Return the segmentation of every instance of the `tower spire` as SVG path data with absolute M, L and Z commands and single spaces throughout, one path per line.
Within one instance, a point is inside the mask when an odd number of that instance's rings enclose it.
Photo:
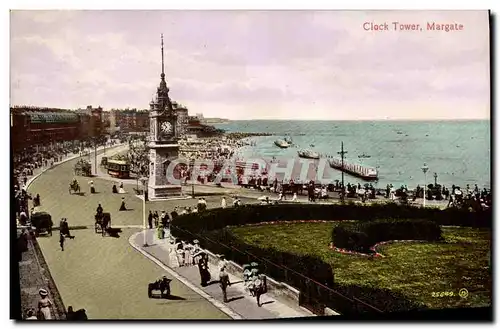
M 164 49 L 163 45 L 164 47 L 163 40 L 163 32 L 161 35 L 161 48 L 162 64 L 162 69 L 161 78 L 163 81 L 165 77 L 164 70 Z

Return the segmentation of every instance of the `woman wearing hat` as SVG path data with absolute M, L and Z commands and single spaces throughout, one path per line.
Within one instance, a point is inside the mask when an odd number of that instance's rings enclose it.
M 123 182 L 120 182 L 119 189 L 119 194 L 125 194 L 126 192 L 124 189 L 124 187 Z
M 191 266 L 193 263 L 193 254 L 192 252 L 194 248 L 191 244 L 187 243 L 185 244 L 184 245 L 184 265 L 187 266 Z
M 223 300 L 226 304 L 228 302 L 227 297 L 227 287 L 231 285 L 229 278 L 229 276 L 226 270 L 227 264 L 227 262 L 224 255 L 220 255 L 219 258 L 220 258 L 219 265 L 219 284 L 221 288 L 223 295 Z
M 192 249 L 192 259 L 193 265 L 197 265 L 199 261 L 200 256 L 196 255 L 201 251 L 201 247 L 199 245 L 199 240 L 196 239 L 192 241 L 194 245 Z
M 249 287 L 251 276 L 251 271 L 250 264 L 245 264 L 244 263 L 243 268 L 244 287 L 247 292 L 249 292 Z
M 211 277 L 208 266 L 208 256 L 204 251 L 200 251 L 196 256 L 200 256 L 200 261 L 199 259 L 198 266 L 200 275 L 201 285 L 203 287 L 207 286 L 209 281 L 211 280 Z
M 125 202 L 125 198 L 123 196 L 122 199 L 121 205 L 119 209 L 119 211 L 124 211 L 128 210 L 126 208 Z
M 41 298 L 38 302 L 38 311 L 40 315 L 40 319 L 43 320 L 51 320 L 51 313 L 50 309 L 52 305 L 52 301 L 48 298 L 48 294 L 47 290 L 43 289 L 40 289 L 39 292 Z
M 182 241 L 176 245 L 176 249 L 178 264 L 179 262 L 179 267 L 181 267 L 185 265 L 185 258 L 184 260 L 185 253 L 184 246 L 185 242 L 183 241 Z

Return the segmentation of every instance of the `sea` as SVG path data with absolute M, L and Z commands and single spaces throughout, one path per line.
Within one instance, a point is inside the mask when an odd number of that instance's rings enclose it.
M 270 133 L 274 136 L 264 136 L 250 137 L 246 139 L 255 145 L 243 147 L 238 151 L 243 158 L 269 157 L 297 157 L 297 149 L 311 149 L 325 156 L 340 157 L 341 142 L 343 142 L 346 162 L 377 168 L 379 175 L 379 180 L 373 184 L 381 189 L 390 183 L 397 187 L 404 185 L 411 189 L 419 185 L 436 183 L 449 187 L 454 184 L 465 188 L 468 183 L 473 189 L 475 183 L 481 188 L 490 189 L 491 179 L 491 126 L 489 120 L 453 121 L 306 121 L 284 120 L 254 120 L 250 121 L 234 121 L 213 125 L 228 132 Z M 292 138 L 294 147 L 282 149 L 275 145 L 273 141 L 286 137 Z M 356 183 L 364 181 L 346 174 L 344 182 Z M 341 179 L 340 171 L 334 171 L 333 179 Z M 429 168 L 426 177 L 421 168 L 425 165 Z M 360 155 L 370 156 L 360 159 Z

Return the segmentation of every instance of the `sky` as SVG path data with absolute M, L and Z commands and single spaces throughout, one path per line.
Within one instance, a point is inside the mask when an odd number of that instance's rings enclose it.
M 11 105 L 31 105 L 75 109 L 91 105 L 105 108 L 148 108 L 160 81 L 161 66 L 160 33 L 164 34 L 165 70 L 171 98 L 188 107 L 190 114 L 203 113 L 205 117 L 221 117 L 230 119 L 372 120 L 490 119 L 489 27 L 488 11 L 90 11 L 11 11 L 10 65 L 11 69 Z M 439 24 L 462 24 L 464 30 L 447 32 L 426 30 L 427 22 Z M 393 23 L 420 24 L 423 30 L 409 31 L 393 30 Z M 366 31 L 370 23 L 387 24 L 388 31 Z

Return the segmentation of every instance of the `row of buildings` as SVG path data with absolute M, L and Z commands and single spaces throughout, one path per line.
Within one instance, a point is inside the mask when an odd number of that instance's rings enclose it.
M 42 144 L 46 144 L 55 141 L 74 140 L 78 139 L 83 140 L 104 135 L 104 130 L 102 122 L 102 115 L 103 109 L 100 107 L 94 108 L 90 105 L 85 109 L 81 109 L 74 111 L 65 109 L 41 107 L 29 106 L 15 106 L 10 108 L 11 122 L 11 140 L 13 151 L 15 152 L 31 145 Z
M 75 110 L 28 106 L 17 106 L 11 107 L 11 141 L 14 152 L 35 144 L 46 144 L 54 141 L 73 140 L 86 140 L 108 134 L 138 132 L 144 133 L 149 131 L 149 111 L 133 109 L 112 109 L 108 111 L 103 110 L 100 106 L 96 108 L 89 105 L 84 109 Z M 180 136 L 196 134 L 201 137 L 215 134 L 219 132 L 215 128 L 205 125 L 202 115 L 188 116 L 188 108 L 172 101 L 172 106 L 177 114 L 177 129 Z
M 145 132 L 149 131 L 149 110 L 138 110 L 134 108 L 132 109 L 127 108 L 125 109 L 112 109 L 109 111 L 103 111 L 103 115 L 102 118 L 104 127 L 108 133 L 112 133 L 121 132 L 125 133 L 134 132 Z M 181 135 L 186 133 L 186 130 L 189 123 L 188 109 L 185 107 L 174 101 L 172 102 L 172 106 L 178 117 L 177 124 L 178 122 L 178 130 Z

